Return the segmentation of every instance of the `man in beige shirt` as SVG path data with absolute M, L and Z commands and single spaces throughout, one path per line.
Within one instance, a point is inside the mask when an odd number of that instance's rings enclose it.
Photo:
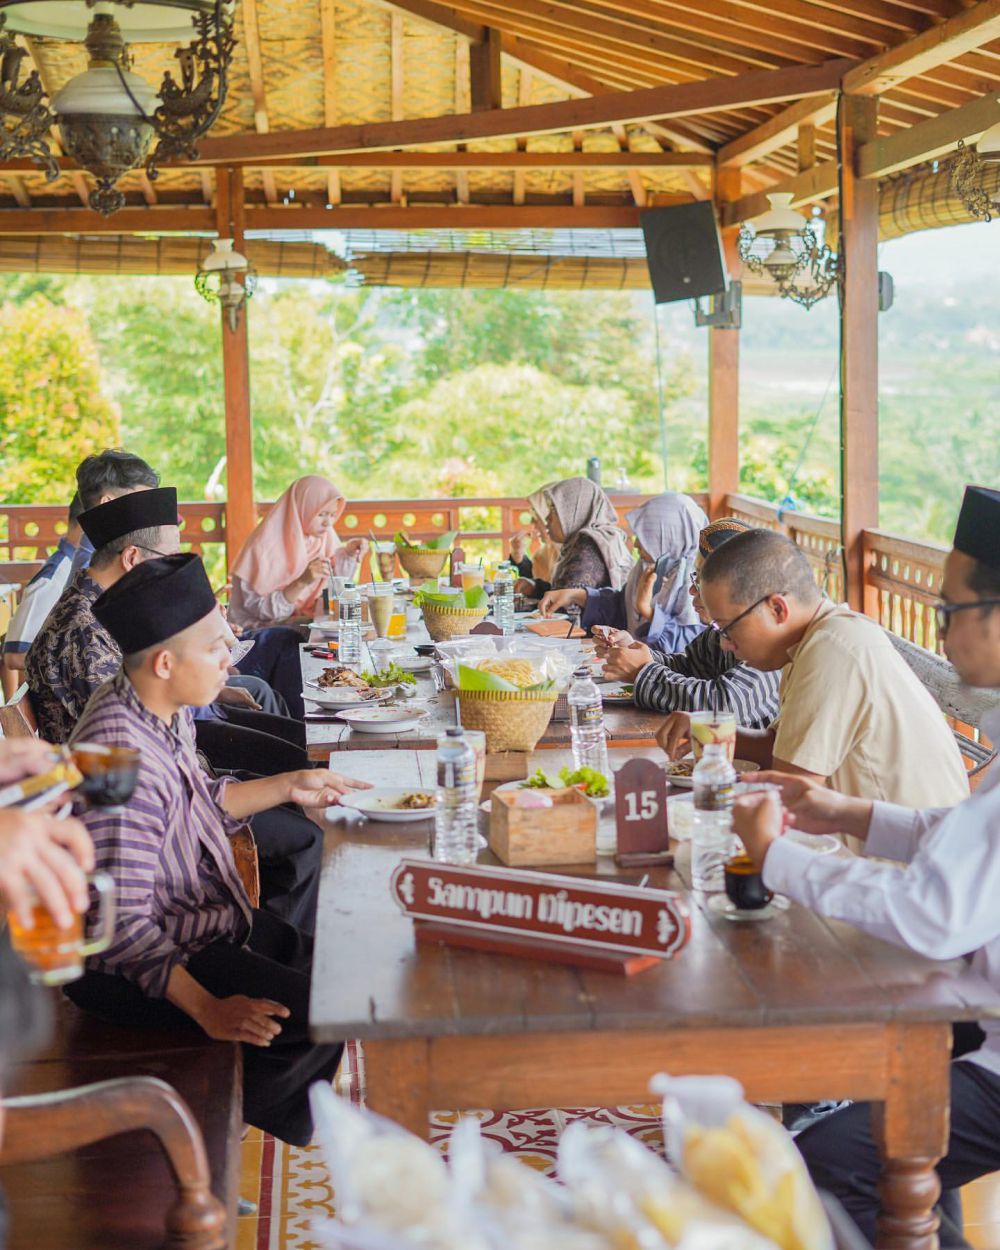
M 875 621 L 827 600 L 817 587 L 807 558 L 791 540 L 768 530 L 751 530 L 734 537 L 707 560 L 701 573 L 701 595 L 725 648 L 753 668 L 768 671 L 782 669 L 778 718 L 769 730 L 739 730 L 736 755 L 765 767 L 808 777 L 848 795 L 918 807 L 954 806 L 969 795 L 968 781 L 959 750 L 941 711 Z M 688 715 L 679 712 L 666 720 L 657 737 L 672 759 L 686 751 L 690 739 Z

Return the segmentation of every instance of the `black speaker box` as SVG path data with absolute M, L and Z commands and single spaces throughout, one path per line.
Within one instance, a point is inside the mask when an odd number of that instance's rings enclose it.
M 664 303 L 720 294 L 726 289 L 727 281 L 721 241 L 712 204 L 708 200 L 643 211 L 640 215 L 655 303 Z

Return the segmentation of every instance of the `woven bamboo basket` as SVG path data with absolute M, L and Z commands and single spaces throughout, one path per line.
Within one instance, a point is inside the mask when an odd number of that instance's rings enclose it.
M 426 628 L 432 640 L 436 642 L 446 641 L 467 635 L 488 615 L 488 608 L 449 608 L 425 603 L 422 608 Z
M 558 694 L 554 691 L 460 691 L 457 694 L 463 727 L 484 731 L 486 735 L 486 749 L 489 754 L 508 751 L 529 752 L 533 750 L 543 735 L 551 719 Z
M 434 579 L 439 576 L 450 553 L 446 550 L 414 547 L 396 546 L 396 552 L 401 566 L 410 578 Z

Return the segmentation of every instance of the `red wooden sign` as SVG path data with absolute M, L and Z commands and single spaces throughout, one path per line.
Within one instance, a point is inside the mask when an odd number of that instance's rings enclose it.
M 667 786 L 664 769 L 652 760 L 638 758 L 629 761 L 615 775 L 615 793 L 617 840 L 616 860 L 623 865 L 669 862 L 669 837 L 666 812 Z
M 611 881 L 607 883 L 554 874 L 475 865 L 463 866 L 403 859 L 391 877 L 391 890 L 402 911 L 420 921 L 436 922 L 438 926 L 476 931 L 481 935 L 525 939 L 533 944 L 575 948 L 583 957 L 589 951 L 660 959 L 670 957 L 685 945 L 690 935 L 690 918 L 684 899 L 674 892 L 628 886 Z M 537 947 L 516 952 L 542 954 Z

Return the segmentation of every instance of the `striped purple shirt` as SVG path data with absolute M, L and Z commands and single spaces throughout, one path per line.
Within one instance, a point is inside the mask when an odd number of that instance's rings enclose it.
M 185 965 L 189 956 L 218 940 L 242 945 L 250 933 L 251 906 L 238 876 L 227 837 L 244 823 L 229 816 L 221 806 L 222 793 L 231 778 L 209 779 L 197 762 L 191 711 L 185 707 L 170 726 L 144 707 L 123 669 L 93 693 L 73 734 L 73 740 L 139 748 L 142 758 L 135 793 L 120 814 L 92 808 L 82 816 L 96 847 L 97 869 L 109 872 L 115 880 L 116 923 L 114 940 L 108 950 L 87 960 L 89 970 L 121 975 L 134 982 L 150 997 L 163 998 L 172 968 Z

